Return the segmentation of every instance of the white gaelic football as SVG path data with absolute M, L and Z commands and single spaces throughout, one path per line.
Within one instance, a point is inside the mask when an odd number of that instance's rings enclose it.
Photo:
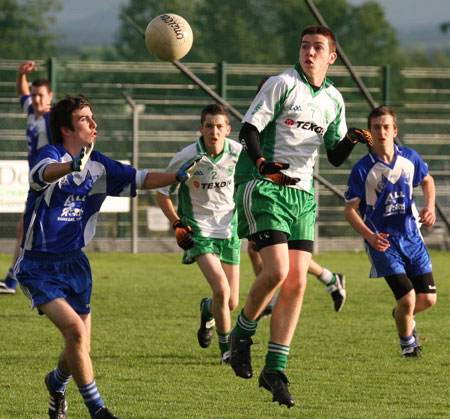
M 181 59 L 188 53 L 192 46 L 193 42 L 193 35 L 191 27 L 185 19 L 177 14 L 167 13 L 158 16 L 151 21 L 148 25 L 145 32 L 145 41 L 148 49 L 153 56 L 164 61 L 173 61 Z

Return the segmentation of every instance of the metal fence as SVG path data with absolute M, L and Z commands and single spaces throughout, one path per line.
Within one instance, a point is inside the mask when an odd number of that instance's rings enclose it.
M 61 61 L 52 60 L 36 62 L 41 70 L 29 78 L 51 78 L 56 100 L 67 94 L 83 93 L 92 102 L 99 129 L 97 149 L 116 159 L 133 161 L 133 138 L 138 139 L 136 162 L 139 168 L 162 171 L 176 151 L 198 138 L 199 114 L 201 109 L 214 100 L 170 63 L 129 62 Z M 450 127 L 450 68 L 404 68 L 393 71 L 388 67 L 355 67 L 357 72 L 378 104 L 391 104 L 398 114 L 399 136 L 403 144 L 417 150 L 428 164 L 437 186 L 437 198 L 445 214 L 450 215 L 450 165 L 449 161 Z M 148 208 L 157 206 L 154 192 L 140 192 L 135 210 L 136 222 L 132 223 L 132 212 L 100 214 L 97 230 L 97 249 L 103 249 L 98 243 L 117 244 L 117 249 L 132 250 L 130 242 L 132 235 L 140 237 L 136 250 L 165 250 L 165 243 L 173 243 L 170 231 L 153 227 L 155 223 L 150 223 Z M 279 73 L 291 65 L 254 65 L 219 63 L 184 63 L 188 68 L 239 111 L 244 114 L 254 96 L 261 77 Z M 0 68 L 0 160 L 26 159 L 25 119 L 15 95 L 15 79 L 20 60 L 1 60 Z M 343 200 L 322 184 L 317 184 L 319 250 L 337 250 L 360 247 L 362 243 L 343 217 Z M 346 104 L 348 126 L 366 127 L 367 116 L 371 108 L 359 91 L 345 67 L 333 66 L 329 68 L 329 77 L 343 94 Z M 364 147 L 357 147 L 349 160 L 336 169 L 327 162 L 325 150 L 321 150 L 316 169 L 319 174 L 343 192 L 351 167 L 365 152 Z M 20 214 L 0 213 L 0 238 L 11 239 L 15 237 L 15 230 Z M 439 216 L 436 226 L 425 234 L 440 243 L 449 236 L 443 217 Z M 241 122 L 232 117 L 232 138 L 236 139 Z M 134 119 L 130 99 L 134 105 Z M 421 191 L 417 199 L 421 204 Z M 160 225 L 164 225 L 162 215 Z

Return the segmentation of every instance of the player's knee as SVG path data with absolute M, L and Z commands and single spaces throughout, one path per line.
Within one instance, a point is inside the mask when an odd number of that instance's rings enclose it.
M 306 288 L 306 284 L 307 282 L 305 278 L 305 280 L 297 279 L 299 280 L 292 281 L 288 280 L 283 284 L 283 288 L 285 288 L 289 295 L 301 296 L 304 295 Z
M 230 297 L 228 305 L 230 310 L 231 311 L 235 309 L 238 305 L 239 299 L 237 298 Z
M 430 308 L 435 305 L 437 298 L 437 294 L 420 294 L 419 293 L 418 298 L 420 298 L 422 306 L 426 309 Z
M 224 285 L 216 287 L 213 291 L 213 299 L 215 302 L 215 304 L 219 304 L 220 306 L 224 306 L 229 305 L 230 297 L 230 288 Z
M 63 332 L 65 339 L 67 344 L 71 346 L 83 346 L 85 349 L 88 345 L 88 338 L 86 329 L 83 323 L 79 322 L 73 322 L 67 326 Z
M 414 309 L 416 302 L 416 295 L 413 289 L 411 291 L 402 297 L 397 300 L 397 309 L 401 310 L 401 312 L 412 312 Z
M 263 272 L 264 277 L 266 282 L 268 283 L 271 288 L 276 287 L 280 285 L 284 282 L 287 277 L 290 268 L 283 266 L 269 266 L 268 268 L 264 267 Z

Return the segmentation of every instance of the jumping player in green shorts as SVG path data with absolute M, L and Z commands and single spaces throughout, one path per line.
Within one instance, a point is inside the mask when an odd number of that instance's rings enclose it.
M 239 291 L 239 270 L 241 242 L 237 235 L 237 216 L 233 196 L 235 167 L 242 149 L 239 143 L 228 138 L 231 128 L 227 111 L 222 105 L 212 104 L 205 107 L 201 114 L 200 139 L 177 153 L 167 168 L 169 172 L 175 167 L 181 167 L 186 162 L 198 155 L 203 155 L 192 177 L 178 191 L 178 211 L 175 210 L 170 196 L 177 188 L 162 188 L 158 190 L 157 200 L 162 210 L 174 228 L 178 245 L 185 250 L 183 257 L 183 263 L 187 264 L 196 262 L 211 287 L 212 298 L 203 298 L 200 305 L 201 323 L 198 332 L 198 342 L 203 349 L 211 345 L 215 326 L 217 331 L 222 364 L 228 364 L 230 359 L 229 340 L 231 329 L 230 311 L 238 305 Z
M 295 67 L 267 80 L 253 101 L 244 118 L 239 137 L 246 151 L 241 154 L 236 170 L 235 182 L 238 186 L 236 196 L 239 224 L 239 236 L 254 241 L 263 261 L 263 269 L 254 281 L 244 307 L 231 334 L 231 365 L 237 375 L 243 378 L 251 378 L 253 374 L 251 363 L 250 348 L 258 323 L 258 319 L 276 291 L 281 287 L 271 318 L 269 343 L 265 366 L 259 377 L 259 384 L 273 394 L 273 400 L 291 407 L 296 402 L 287 389 L 289 382 L 285 370 L 292 340 L 300 314 L 313 247 L 316 206 L 312 185 L 314 164 L 320 144 L 325 143 L 328 160 L 336 167 L 344 162 L 357 142 L 367 143 L 369 135 L 361 130 L 351 129 L 347 132 L 345 120 L 345 108 L 342 96 L 326 77 L 327 68 L 337 60 L 335 36 L 327 27 L 313 26 L 304 29 L 301 35 L 299 61 Z

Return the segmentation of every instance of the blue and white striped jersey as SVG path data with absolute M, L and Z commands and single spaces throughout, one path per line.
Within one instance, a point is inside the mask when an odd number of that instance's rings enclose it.
M 24 234 L 22 244 L 22 249 L 55 253 L 77 250 L 87 245 L 94 235 L 98 214 L 102 204 L 107 196 L 136 196 L 136 189 L 141 189 L 147 173 L 146 169 L 138 171 L 132 167 L 111 159 L 97 151 L 93 151 L 87 164 L 82 172 L 73 172 L 52 183 L 45 182 L 42 174 L 49 163 L 72 161 L 73 157 L 67 152 L 61 144 L 45 146 L 39 154 L 36 163 L 30 172 L 30 180 L 31 191 L 28 196 L 24 218 Z
M 52 136 L 49 123 L 49 112 L 40 117 L 36 117 L 32 106 L 31 95 L 25 95 L 20 98 L 20 103 L 24 111 L 28 116 L 26 130 L 29 169 L 33 167 L 37 157 L 41 148 L 48 144 L 52 144 Z
M 395 146 L 395 156 L 392 164 L 386 164 L 377 155 L 368 154 L 361 159 L 353 168 L 348 181 L 348 187 L 345 193 L 345 202 L 351 202 L 357 199 L 361 199 L 359 211 L 366 225 L 373 231 L 377 233 L 381 232 L 396 236 L 402 235 L 418 229 L 416 218 L 417 211 L 413 197 L 413 188 L 418 186 L 428 173 L 428 168 L 418 153 L 412 149 L 405 147 Z

